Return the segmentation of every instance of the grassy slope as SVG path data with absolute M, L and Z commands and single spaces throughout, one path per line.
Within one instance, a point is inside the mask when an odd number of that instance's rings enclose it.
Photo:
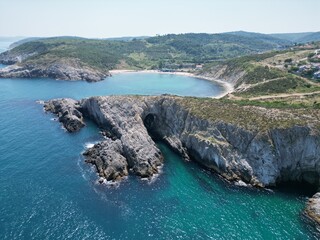
M 218 101 L 206 99 L 197 99 L 191 98 L 182 103 L 195 114 L 200 117 L 214 121 L 222 120 L 251 130 L 267 130 L 273 128 L 283 128 L 298 125 L 313 125 L 320 129 L 320 84 L 295 75 L 288 72 L 286 68 L 272 65 L 275 60 L 281 60 L 283 65 L 284 60 L 290 57 L 295 61 L 305 58 L 308 54 L 315 50 L 308 50 L 302 49 L 287 50 L 243 57 L 238 58 L 217 63 L 212 63 L 205 66 L 204 72 L 210 72 L 210 69 L 217 69 L 217 65 L 224 69 L 223 77 L 227 79 L 235 72 L 244 72 L 235 84 L 235 92 L 226 96 Z
M 256 130 L 263 131 L 276 128 L 286 128 L 298 125 L 303 126 L 308 125 L 312 125 L 320 129 L 320 110 L 312 108 L 294 108 L 286 106 L 279 109 L 272 105 L 262 104 L 259 107 L 259 102 L 254 103 L 252 102 L 225 100 L 227 99 L 215 100 L 207 98 L 181 98 L 177 102 L 186 108 L 192 113 L 201 118 L 216 122 L 222 121 L 228 123 L 250 130 Z
M 235 72 L 244 72 L 244 75 L 239 78 L 235 85 L 236 92 L 232 95 L 239 97 L 244 98 L 287 93 L 304 93 L 320 91 L 320 85 L 317 83 L 288 72 L 289 71 L 282 66 L 275 66 L 270 62 L 277 60 L 282 59 L 282 62 L 288 57 L 295 59 L 295 55 L 298 58 L 304 58 L 306 54 L 313 50 L 298 49 L 293 50 L 276 51 L 263 54 L 253 55 L 215 63 L 207 64 L 202 73 L 210 72 L 210 69 L 215 69 L 219 66 L 227 68 L 224 72 L 223 77 L 227 79 L 229 75 Z

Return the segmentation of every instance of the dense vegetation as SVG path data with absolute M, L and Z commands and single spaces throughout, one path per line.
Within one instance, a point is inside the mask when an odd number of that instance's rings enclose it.
M 298 93 L 316 93 L 320 91 L 320 84 L 295 75 L 293 69 L 284 66 L 303 64 L 300 59 L 310 58 L 319 44 L 311 44 L 287 48 L 290 44 L 290 38 L 305 37 L 309 34 L 288 35 L 283 39 L 264 34 L 241 32 L 233 32 L 222 34 L 171 34 L 162 36 L 105 40 L 88 39 L 73 37 L 61 37 L 55 38 L 23 40 L 6 54 L 20 56 L 25 56 L 20 64 L 25 65 L 38 65 L 45 66 L 60 61 L 64 64 L 76 59 L 82 66 L 86 65 L 100 70 L 117 69 L 162 69 L 166 68 L 173 69 L 186 68 L 194 70 L 195 65 L 203 63 L 205 67 L 198 73 L 208 75 L 221 72 L 220 76 L 213 76 L 227 80 L 233 79 L 235 91 L 228 100 L 236 100 L 240 103 L 249 103 L 248 100 L 255 100 L 249 104 L 281 107 L 289 104 L 284 101 L 256 101 L 257 97 L 270 95 Z M 307 103 L 295 102 L 292 106 L 303 106 Z M 313 107 L 319 105 L 308 102 L 307 105 Z
M 125 68 L 134 69 L 148 69 L 169 68 L 174 69 L 188 67 L 197 64 L 232 58 L 286 47 L 289 42 L 261 34 L 226 33 L 224 34 L 172 34 L 147 38 L 134 39 L 126 41 L 116 40 L 104 40 L 88 39 L 72 37 L 63 37 L 43 39 L 36 39 L 26 40 L 19 43 L 10 52 L 14 54 L 19 54 L 32 55 L 25 59 L 22 63 L 33 64 L 43 64 L 61 59 L 75 58 L 79 60 L 83 63 L 101 69 Z
M 293 33 L 275 34 L 270 34 L 270 36 L 295 43 L 306 43 L 314 41 L 320 41 L 320 32 L 308 32 L 304 33 Z

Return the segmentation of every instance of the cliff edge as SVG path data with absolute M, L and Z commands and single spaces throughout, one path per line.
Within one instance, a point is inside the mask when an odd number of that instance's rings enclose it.
M 193 159 L 205 166 L 219 173 L 227 179 L 236 181 L 241 180 L 249 184 L 260 186 L 275 186 L 278 182 L 299 181 L 319 186 L 320 158 L 319 110 L 281 110 L 250 106 L 242 106 L 235 103 L 229 103 L 217 100 L 163 96 L 159 97 L 94 97 L 82 100 L 76 103 L 80 112 L 94 121 L 107 132 L 112 140 L 120 140 L 123 150 L 119 152 L 127 159 L 129 168 L 133 166 L 136 172 L 143 176 L 152 176 L 161 162 L 161 154 L 150 135 L 164 140 L 168 145 L 187 159 Z M 50 100 L 45 106 L 52 104 Z M 146 170 L 140 170 L 142 165 Z M 60 100 L 62 104 L 66 100 Z
M 101 182 L 105 179 L 111 181 L 119 181 L 131 172 L 142 177 L 149 178 L 158 173 L 158 169 L 163 163 L 163 158 L 153 139 L 162 139 L 174 150 L 187 160 L 191 159 L 216 172 L 229 181 L 242 181 L 257 187 L 275 186 L 280 183 L 287 182 L 297 182 L 308 183 L 319 188 L 320 162 L 320 109 L 277 109 L 254 106 L 244 106 L 234 102 L 220 100 L 163 96 L 152 97 L 138 96 L 109 96 L 107 97 L 93 97 L 77 101 L 69 99 L 62 99 L 52 100 L 45 103 L 45 109 L 59 115 L 59 119 L 69 131 L 77 131 L 84 126 L 83 117 L 87 117 L 93 120 L 103 131 L 106 139 L 87 150 L 84 154 L 87 162 L 95 165 Z M 320 205 L 318 193 L 308 202 L 305 214 L 319 224 Z

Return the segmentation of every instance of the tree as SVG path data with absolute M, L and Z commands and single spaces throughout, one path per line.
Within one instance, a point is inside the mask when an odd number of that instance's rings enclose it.
M 290 58 L 289 59 L 285 59 L 284 62 L 286 63 L 290 63 L 288 64 L 292 63 L 293 60 Z

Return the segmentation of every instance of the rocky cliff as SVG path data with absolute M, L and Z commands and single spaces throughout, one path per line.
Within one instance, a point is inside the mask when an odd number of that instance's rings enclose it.
M 229 65 L 225 63 L 221 63 L 210 67 L 200 71 L 199 75 L 205 77 L 213 79 L 218 79 L 224 81 L 233 85 L 233 86 L 237 84 L 242 77 L 246 75 L 246 70 L 241 67 L 237 67 L 229 66 Z
M 79 130 L 83 127 L 85 126 L 82 113 L 79 110 L 80 106 L 78 102 L 72 99 L 61 99 L 59 100 L 53 100 L 48 102 L 44 105 L 44 109 L 53 113 L 57 115 L 58 117 L 59 122 L 63 124 L 67 131 L 72 132 L 78 131 Z
M 305 214 L 318 226 L 320 226 L 320 192 L 318 192 L 311 198 L 310 198 L 308 202 L 305 210 Z
M 84 80 L 89 82 L 93 82 L 100 81 L 104 79 L 108 76 L 110 76 L 110 74 L 107 70 L 103 71 L 84 65 L 76 59 L 59 59 L 51 61 L 47 63 L 30 64 L 26 63 L 20 63 L 20 60 L 24 58 L 23 56 L 13 56 L 2 57 L 2 59 L 0 55 L 0 63 L 9 64 L 14 64 L 0 70 L 0 78 L 51 78 L 59 80 Z
M 319 187 L 320 161 L 320 111 L 307 109 L 285 109 L 281 110 L 250 106 L 244 106 L 219 100 L 175 97 L 171 96 L 147 97 L 121 97 L 112 96 L 108 97 L 94 97 L 77 101 L 66 99 L 51 100 L 45 103 L 45 109 L 59 115 L 60 120 L 69 131 L 78 131 L 83 125 L 83 116 L 92 118 L 103 130 L 107 139 L 95 145 L 84 153 L 87 162 L 95 165 L 100 177 L 108 180 L 117 181 L 128 175 L 130 168 L 134 174 L 144 177 L 151 177 L 156 174 L 163 161 L 161 153 L 150 136 L 163 140 L 173 149 L 186 159 L 191 159 L 216 172 L 230 181 L 241 181 L 256 186 L 273 186 L 283 182 L 303 182 Z M 316 222 L 320 224 L 319 217 L 320 207 L 319 193 L 309 200 L 305 213 Z
M 198 111 L 193 109 L 193 104 L 198 100 L 191 98 L 167 97 L 160 97 L 95 97 L 83 100 L 78 103 L 81 112 L 92 119 L 100 126 L 107 131 L 114 140 L 120 140 L 123 150 L 118 152 L 127 159 L 129 168 L 133 168 L 134 172 L 142 176 L 151 176 L 157 172 L 157 167 L 161 164 L 162 158 L 160 153 L 149 134 L 165 140 L 175 151 L 180 153 L 186 159 L 193 159 L 205 166 L 214 170 L 229 180 L 241 180 L 252 185 L 263 186 L 273 186 L 280 182 L 293 181 L 306 182 L 319 186 L 320 152 L 319 112 L 315 111 L 316 116 L 288 110 L 279 111 L 257 107 L 245 107 L 232 104 L 225 104 L 221 105 L 221 101 L 207 100 L 215 104 L 208 107 L 219 109 L 213 119 L 200 115 Z M 226 116 L 226 111 L 234 115 L 234 120 L 229 120 Z M 255 119 L 249 120 L 243 119 L 255 113 Z M 203 112 L 209 112 L 204 107 Z

